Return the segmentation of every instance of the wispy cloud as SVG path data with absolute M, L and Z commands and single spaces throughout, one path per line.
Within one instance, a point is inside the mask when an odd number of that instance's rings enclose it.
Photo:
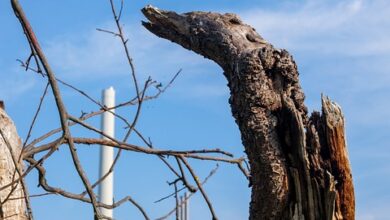
M 253 9 L 243 12 L 242 19 L 254 26 L 263 37 L 273 43 L 276 47 L 288 49 L 298 59 L 302 61 L 298 65 L 305 74 L 301 77 L 310 100 L 311 92 L 315 93 L 317 104 L 319 103 L 318 94 L 323 92 L 332 94 L 335 99 L 341 101 L 352 125 L 371 126 L 376 123 L 383 124 L 388 123 L 390 103 L 384 101 L 390 94 L 390 66 L 388 61 L 390 57 L 390 18 L 390 2 L 383 0 L 368 1 L 370 0 L 327 1 L 322 0 L 316 1 L 307 0 L 299 3 L 287 3 L 276 10 Z
M 354 173 L 357 205 L 357 219 L 370 219 L 374 220 L 387 219 L 389 215 L 387 208 L 390 203 L 389 197 L 383 194 L 384 186 L 389 184 L 390 179 L 385 177 L 389 169 L 386 163 L 390 158 L 387 147 L 390 143 L 387 138 L 390 121 L 390 102 L 387 101 L 390 96 L 390 35 L 390 1 L 378 0 L 314 1 L 308 0 L 300 3 L 287 3 L 282 7 L 275 10 L 253 9 L 243 13 L 242 18 L 248 23 L 254 26 L 261 35 L 277 47 L 288 49 L 298 61 L 298 65 L 301 69 L 301 78 L 309 103 L 319 105 L 319 93 L 324 92 L 340 103 L 346 116 L 348 144 Z M 382 184 L 376 185 L 379 178 Z
M 390 29 L 384 27 L 389 27 L 390 21 L 388 15 L 390 12 L 390 2 L 383 0 L 370 1 L 366 0 L 328 1 L 319 0 L 321 1 L 306 1 L 302 7 L 302 3 L 290 4 L 280 10 L 274 11 L 255 9 L 248 11 L 243 14 L 243 19 L 250 23 L 267 39 L 271 40 L 279 47 L 283 47 L 291 50 L 305 50 L 342 55 L 356 56 L 367 55 L 390 54 L 390 42 L 388 37 L 390 34 Z
M 331 93 L 333 98 L 340 102 L 346 114 L 348 135 L 356 138 L 348 140 L 353 164 L 354 171 L 359 181 L 356 185 L 358 200 L 357 219 L 387 219 L 390 198 L 382 193 L 369 196 L 361 195 L 367 191 L 372 192 L 376 185 L 372 183 L 379 178 L 382 185 L 390 182 L 382 172 L 373 172 L 379 160 L 385 162 L 389 160 L 390 156 L 386 148 L 390 143 L 385 133 L 389 127 L 390 121 L 390 85 L 390 0 L 347 0 L 343 1 L 329 0 L 309 0 L 298 3 L 282 3 L 276 8 L 263 9 L 259 8 L 238 12 L 245 21 L 254 26 L 263 37 L 276 46 L 290 50 L 294 56 L 298 56 L 305 65 L 298 63 L 299 68 L 305 68 L 301 77 L 308 98 L 313 97 L 319 102 L 319 96 L 321 92 Z M 212 62 L 167 41 L 157 38 L 142 28 L 140 24 L 126 26 L 126 31 L 129 35 L 129 45 L 138 73 L 143 79 L 152 74 L 154 79 L 166 82 L 179 68 L 183 68 L 183 72 L 169 94 L 176 97 L 204 99 L 217 98 L 225 98 L 228 92 L 221 70 Z M 94 26 L 87 30 L 75 30 L 71 33 L 53 38 L 43 44 L 45 50 L 57 74 L 62 78 L 95 85 L 91 82 L 96 79 L 102 81 L 112 77 L 121 78 L 130 72 L 120 42 L 115 37 L 96 31 Z M 13 100 L 32 90 L 36 84 L 34 80 L 13 75 L 8 78 L 1 78 L 0 99 Z M 116 30 L 110 22 L 96 26 L 112 30 Z M 383 137 L 377 137 L 373 133 L 383 133 Z M 378 206 L 373 205 L 377 200 L 382 200 Z M 376 165 L 367 167 L 371 163 Z M 380 171 L 387 168 L 383 166 Z
M 253 9 L 239 12 L 244 20 L 255 27 L 264 37 L 278 47 L 287 49 L 293 52 L 312 54 L 331 55 L 337 57 L 364 57 L 384 55 L 390 55 L 390 28 L 383 28 L 390 26 L 390 2 L 383 0 L 370 1 L 366 0 L 326 1 L 312 1 L 308 0 L 300 3 L 287 3 L 275 9 Z M 94 26 L 90 30 L 72 33 L 65 36 L 59 36 L 51 40 L 45 45 L 49 58 L 56 68 L 58 74 L 62 77 L 77 79 L 79 81 L 112 77 L 120 77 L 130 72 L 120 42 L 114 36 L 96 31 Z M 178 68 L 184 68 L 183 73 L 200 74 L 211 71 L 220 71 L 214 64 L 178 46 L 154 36 L 148 32 L 138 24 L 126 26 L 126 31 L 129 35 L 129 46 L 140 77 L 145 78 L 150 75 L 159 80 L 167 80 Z M 361 65 L 361 69 L 383 68 L 374 74 L 381 77 L 380 83 L 369 83 L 369 87 L 384 87 L 390 80 L 386 70 L 390 69 L 385 58 L 380 63 L 376 57 L 370 61 L 373 65 Z M 355 86 L 351 86 L 348 90 L 359 90 L 363 81 L 377 80 L 358 70 L 354 75 L 349 78 Z M 202 89 L 192 89 L 199 92 L 209 90 L 210 86 L 215 88 L 219 86 L 212 81 Z M 111 30 L 116 30 L 111 22 L 107 22 L 99 26 Z M 220 94 L 215 92 L 209 94 Z
M 32 77 L 28 77 L 24 75 L 22 76 L 13 76 L 15 75 L 11 76 L 12 77 L 2 79 L 1 81 L 0 92 L 0 100 L 4 100 L 7 103 L 15 101 L 18 101 L 20 97 L 28 91 L 32 89 L 36 83 L 36 82 Z
M 63 36 L 58 36 L 46 43 L 45 48 L 46 52 L 51 63 L 57 71 L 58 74 L 64 77 L 69 77 L 81 79 L 89 79 L 106 75 L 110 76 L 120 74 L 123 70 L 123 62 L 125 61 L 121 55 L 122 49 L 119 41 L 110 35 L 97 32 L 94 28 L 80 33 L 75 33 Z
M 142 80 L 150 76 L 157 81 L 168 82 L 175 72 L 182 68 L 181 82 L 175 85 L 176 92 L 171 93 L 177 97 L 219 97 L 226 94 L 226 88 L 221 90 L 220 82 L 212 76 L 206 80 L 204 75 L 217 74 L 222 75 L 222 70 L 214 63 L 201 57 L 190 51 L 184 49 L 177 45 L 157 37 L 147 31 L 139 24 L 124 29 L 129 39 L 128 46 L 135 65 L 138 77 Z M 124 51 L 119 39 L 109 34 L 97 31 L 93 27 L 89 30 L 56 37 L 44 45 L 51 63 L 57 71 L 60 78 L 78 82 L 90 82 L 94 80 L 100 81 L 111 78 L 125 78 L 125 81 L 131 86 L 129 79 L 125 74 L 130 74 L 130 69 L 127 62 Z M 102 24 L 101 26 L 108 30 L 115 30 L 115 26 Z
M 60 72 L 59 73 L 67 77 L 87 78 L 90 77 L 110 77 L 129 73 L 128 63 L 126 59 L 122 44 L 120 42 L 119 38 L 113 36 L 113 35 L 97 31 L 94 27 L 88 30 L 85 30 L 80 33 L 72 33 L 52 39 L 45 45 L 47 53 L 53 64 Z M 166 69 L 166 67 L 174 65 L 178 69 L 181 65 L 192 66 L 197 63 L 203 61 L 196 56 L 190 56 L 191 52 L 186 51 L 174 44 L 158 38 L 147 31 L 139 24 L 135 25 L 129 25 L 132 27 L 124 30 L 129 38 L 128 45 L 134 62 L 137 66 L 138 75 L 158 75 Z M 115 31 L 115 26 L 102 24 L 103 29 Z

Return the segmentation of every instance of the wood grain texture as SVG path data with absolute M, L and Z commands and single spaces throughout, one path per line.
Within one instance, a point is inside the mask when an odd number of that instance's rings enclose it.
M 21 142 L 16 130 L 15 125 L 3 109 L 0 108 L 0 125 L 1 133 L 5 135 L 0 135 L 0 188 L 13 182 L 13 179 L 20 177 L 15 172 L 15 165 L 12 157 L 18 159 L 21 152 Z M 26 206 L 24 198 L 23 200 L 24 194 L 20 181 L 7 188 L 0 191 L 0 220 L 24 220 L 28 219 L 26 212 Z M 23 162 L 18 163 L 18 167 L 22 170 L 23 166 Z M 12 149 L 11 152 L 6 142 L 8 142 Z
M 340 106 L 330 100 L 326 97 L 322 97 L 323 114 L 325 127 L 327 145 L 329 148 L 329 160 L 333 176 L 337 182 L 335 188 L 336 188 L 335 211 L 336 219 L 353 219 L 355 207 L 354 206 L 354 190 L 352 178 L 352 174 L 346 144 L 344 124 L 344 118 Z
M 343 117 L 339 108 L 335 108 L 328 99 L 323 98 L 323 114 L 315 112 L 309 119 L 304 102 L 304 94 L 300 86 L 296 64 L 291 55 L 285 50 L 276 49 L 266 41 L 251 27 L 243 23 L 237 15 L 205 12 L 191 12 L 182 14 L 158 9 L 152 6 L 147 6 L 142 11 L 149 21 L 142 24 L 157 36 L 167 39 L 214 61 L 222 67 L 231 93 L 229 101 L 233 115 L 240 130 L 243 144 L 250 163 L 252 192 L 249 218 L 254 220 L 273 219 L 354 219 L 354 204 L 351 171 L 346 150 L 344 128 Z

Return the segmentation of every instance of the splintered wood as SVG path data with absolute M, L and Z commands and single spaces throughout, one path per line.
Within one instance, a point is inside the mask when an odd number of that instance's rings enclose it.
M 323 116 L 325 120 L 325 129 L 327 145 L 329 149 L 329 159 L 332 171 L 335 181 L 336 196 L 335 199 L 335 215 L 336 219 L 354 219 L 354 203 L 355 205 L 354 196 L 354 190 L 352 178 L 352 174 L 349 160 L 345 137 L 344 118 L 341 109 L 337 104 L 333 102 L 327 97 L 323 97 L 322 100 Z
M 182 14 L 161 10 L 152 6 L 147 6 L 141 10 L 149 21 L 143 23 L 144 27 L 156 35 L 169 40 L 212 60 L 222 67 L 231 95 L 229 102 L 234 117 L 241 133 L 241 137 L 249 162 L 251 170 L 250 185 L 252 189 L 249 218 L 251 220 L 287 219 L 310 220 L 324 219 L 329 220 L 353 220 L 355 207 L 352 177 L 345 140 L 344 125 L 344 118 L 338 105 L 322 96 L 323 112 L 314 112 L 309 116 L 304 101 L 305 96 L 299 82 L 299 73 L 293 57 L 285 50 L 276 48 L 261 37 L 253 28 L 241 21 L 238 15 L 196 11 Z

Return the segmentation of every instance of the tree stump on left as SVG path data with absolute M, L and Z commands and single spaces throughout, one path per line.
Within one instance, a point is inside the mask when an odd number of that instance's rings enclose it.
M 3 102 L 1 102 L 0 111 L 0 187 L 0 220 L 27 220 L 28 216 L 26 213 L 26 203 L 24 197 L 24 193 L 22 185 L 20 181 L 17 181 L 19 177 L 15 164 L 16 163 L 19 170 L 23 172 L 23 160 L 20 159 L 21 149 L 22 145 L 15 126 L 13 122 L 6 113 L 3 106 Z

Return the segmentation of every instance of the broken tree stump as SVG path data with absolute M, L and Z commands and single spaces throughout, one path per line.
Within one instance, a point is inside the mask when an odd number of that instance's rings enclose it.
M 266 41 L 251 27 L 243 23 L 237 15 L 200 12 L 178 14 L 174 12 L 161 10 L 149 5 L 141 10 L 150 22 L 142 22 L 146 28 L 157 36 L 167 39 L 214 61 L 223 68 L 231 95 L 229 101 L 233 115 L 240 130 L 243 144 L 250 164 L 252 193 L 251 197 L 249 219 L 254 220 L 281 219 L 312 220 L 316 219 L 337 220 L 343 219 L 354 220 L 354 194 L 351 171 L 346 147 L 344 127 L 344 117 L 339 106 L 326 97 L 322 97 L 322 113 L 314 112 L 309 118 L 304 101 L 304 94 L 299 83 L 297 67 L 291 55 L 285 50 L 276 49 Z
M 0 220 L 26 220 L 28 219 L 25 196 L 21 181 L 18 180 L 20 176 L 16 169 L 23 172 L 23 160 L 20 159 L 21 149 L 22 145 L 14 124 L 4 110 L 4 106 L 2 104 L 0 107 Z

